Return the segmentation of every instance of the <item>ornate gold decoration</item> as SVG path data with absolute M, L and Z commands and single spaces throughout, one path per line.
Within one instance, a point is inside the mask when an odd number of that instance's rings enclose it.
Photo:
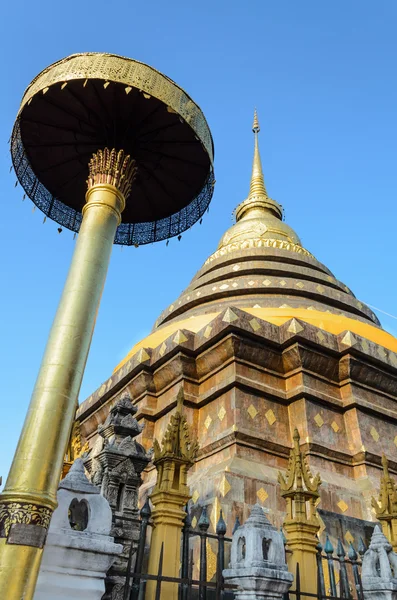
M 272 426 L 276 421 L 277 420 L 274 413 L 272 409 L 269 409 L 265 414 L 265 416 L 270 426 Z
M 220 512 L 222 507 L 217 496 L 216 496 L 214 500 L 213 505 L 210 516 L 210 520 L 214 533 L 216 530 L 216 526 L 220 516 Z
M 334 432 L 337 433 L 340 429 L 339 425 L 335 422 L 337 421 L 333 421 L 331 424 L 331 426 Z
M 375 511 L 377 519 L 380 521 L 384 535 L 388 538 L 393 547 L 393 549 L 396 553 L 397 547 L 397 486 L 395 480 L 390 476 L 388 460 L 384 453 L 382 456 L 382 463 L 383 471 L 380 482 L 380 491 L 378 500 L 372 497 L 371 502 L 372 506 Z
M 224 497 L 225 497 L 230 490 L 231 488 L 231 486 L 225 475 L 224 475 L 219 486 L 219 490 L 223 498 Z
M 257 319 L 254 318 L 249 321 L 249 322 L 252 328 L 255 332 L 261 328 L 261 326 Z
M 349 530 L 347 530 L 345 536 L 344 536 L 346 541 L 348 544 L 352 544 L 353 543 L 355 538 L 354 537 Z
M 265 208 L 273 213 L 277 218 L 282 219 L 282 210 L 279 204 L 269 197 L 265 186 L 258 141 L 258 134 L 260 130 L 256 109 L 255 108 L 254 119 L 252 130 L 254 134 L 254 154 L 252 172 L 248 199 L 241 203 L 236 210 L 236 217 L 237 221 L 242 218 L 247 211 L 256 208 Z
M 194 505 L 196 503 L 200 496 L 200 495 L 197 489 L 193 492 L 192 498 L 191 498 Z
M 265 502 L 268 497 L 268 493 L 266 491 L 262 486 L 257 492 L 257 494 L 256 494 L 259 500 L 263 503 Z
M 205 265 L 220 257 L 237 250 L 260 248 L 275 248 L 292 251 L 314 259 L 314 257 L 310 252 L 301 246 L 297 244 L 285 240 L 262 238 L 256 238 L 252 239 L 245 239 L 240 241 L 236 241 L 221 247 L 217 250 L 205 261 Z
M 375 442 L 378 442 L 380 437 L 378 432 L 375 427 L 371 427 L 370 434 L 372 438 L 373 438 Z
M 183 412 L 184 393 L 181 387 L 177 397 L 177 410 L 171 417 L 161 445 L 154 439 L 154 464 L 157 470 L 157 480 L 150 497 L 154 507 L 152 512 L 153 528 L 149 561 L 148 572 L 153 574 L 158 566 L 159 557 L 164 543 L 168 543 L 163 564 L 163 575 L 170 577 L 177 577 L 180 569 L 180 548 L 179 543 L 185 515 L 183 508 L 190 498 L 189 489 L 187 485 L 187 474 L 189 469 L 193 464 L 198 452 L 199 446 L 188 425 Z M 164 597 L 176 600 L 178 595 L 175 585 L 167 584 L 164 587 Z M 154 598 L 155 594 L 155 582 L 148 582 L 147 591 L 147 597 Z
M 237 320 L 238 318 L 236 314 L 232 311 L 230 307 L 228 307 L 225 312 L 224 316 L 222 320 L 223 322 L 232 323 L 232 322 Z
M 314 420 L 319 428 L 323 427 L 324 421 L 321 415 L 318 412 L 314 418 Z
M 251 418 L 254 419 L 258 413 L 257 409 L 255 408 L 253 404 L 252 404 L 248 407 L 247 411 Z
M 212 417 L 211 419 L 210 415 L 207 415 L 206 420 L 205 418 L 204 424 L 207 430 L 208 430 L 212 422 Z
M 210 336 L 212 331 L 212 327 L 208 325 L 205 330 L 203 336 L 204 334 L 204 337 L 208 339 Z
M 86 53 L 72 55 L 50 66 L 41 72 L 32 82 L 27 89 L 23 97 L 19 113 L 38 91 L 44 92 L 49 87 L 56 84 L 62 84 L 70 80 L 81 79 L 84 86 L 89 79 L 100 79 L 106 83 L 111 82 L 120 83 L 126 85 L 126 94 L 129 88 L 135 87 L 147 95 L 153 96 L 163 102 L 169 110 L 177 113 L 188 123 L 202 143 L 213 164 L 213 151 L 211 135 L 206 119 L 199 108 L 183 89 L 170 79 L 149 66 L 134 60 L 127 58 L 105 53 Z
M 112 151 L 105 147 L 103 151 L 101 149 L 94 153 L 89 163 L 89 176 L 87 182 L 88 189 L 99 184 L 111 184 L 119 190 L 126 200 L 130 193 L 132 183 L 136 175 L 137 169 L 135 160 L 131 159 L 130 155 L 125 155 L 123 150 L 116 151 L 113 147 Z
M 136 358 L 137 362 L 140 363 L 141 363 L 151 359 L 149 355 L 144 348 L 141 348 L 134 356 L 133 358 Z
M 222 421 L 226 414 L 226 410 L 223 405 L 221 407 L 218 412 L 218 418 Z
M 304 331 L 304 327 L 294 318 L 290 321 L 287 331 L 291 333 L 297 334 L 303 331 Z
M 352 333 L 351 331 L 347 331 L 343 338 L 342 337 L 341 344 L 342 344 L 348 347 L 354 346 L 357 342 L 356 338 L 355 337 Z
M 81 457 L 83 454 L 89 450 L 89 445 L 87 441 L 83 446 L 81 435 L 81 425 L 79 420 L 75 420 L 73 424 L 71 433 L 66 453 L 64 459 L 61 479 L 65 477 L 69 471 L 71 466 L 76 459 Z
M 23 504 L 15 502 L 10 503 L 5 503 L 0 505 L 0 537 L 8 537 L 11 525 L 16 524 L 38 525 L 46 529 L 48 529 L 53 511 L 46 507 L 40 506 L 33 504 Z
M 348 510 L 348 506 L 346 502 L 344 500 L 340 500 L 337 504 L 337 505 L 343 513 L 347 511 Z
M 277 477 L 281 487 L 281 496 L 287 499 L 287 514 L 286 521 L 311 523 L 317 526 L 318 522 L 316 511 L 316 502 L 319 497 L 319 487 L 321 484 L 321 479 L 319 473 L 313 478 L 308 464 L 307 457 L 300 449 L 300 436 L 298 430 L 295 428 L 293 437 L 294 445 L 291 451 L 289 461 L 287 472 L 285 478 L 280 471 Z
M 178 330 L 175 335 L 173 339 L 173 342 L 177 344 L 180 344 L 188 341 L 188 339 L 181 330 Z
M 207 539 L 206 543 L 207 555 L 207 575 L 208 581 L 211 581 L 215 575 L 217 570 L 217 554 L 213 549 L 210 540 Z
M 155 438 L 154 443 L 154 459 L 153 461 L 159 472 L 155 488 L 162 488 L 169 489 L 167 487 L 170 482 L 163 471 L 163 463 L 171 461 L 176 461 L 186 468 L 182 469 L 181 484 L 186 486 L 186 474 L 188 469 L 194 462 L 199 448 L 197 440 L 193 437 L 182 410 L 184 398 L 184 393 L 182 388 L 178 391 L 177 402 L 177 410 L 175 414 L 171 415 L 170 422 L 164 435 L 161 446 Z

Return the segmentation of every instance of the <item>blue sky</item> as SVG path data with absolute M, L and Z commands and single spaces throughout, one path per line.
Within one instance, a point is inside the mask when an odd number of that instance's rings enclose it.
M 136 341 L 148 334 L 158 314 L 179 295 L 232 223 L 232 210 L 247 196 L 253 145 L 251 127 L 253 108 L 257 105 L 261 126 L 260 143 L 268 193 L 285 207 L 286 221 L 297 230 L 305 246 L 355 292 L 358 299 L 396 315 L 396 196 L 397 84 L 395 67 L 397 55 L 397 5 L 395 1 L 337 0 L 322 2 L 307 0 L 226 0 L 126 2 L 32 2 L 4 3 L 0 28 L 0 48 L 2 52 L 2 92 L 0 96 L 0 155 L 1 199 L 0 238 L 2 291 L 0 298 L 2 409 L 0 444 L 0 475 L 6 476 L 22 425 L 55 309 L 63 286 L 74 245 L 72 233 L 66 230 L 59 236 L 56 224 L 44 219 L 28 199 L 22 202 L 22 192 L 9 169 L 11 162 L 7 143 L 24 89 L 40 70 L 68 54 L 85 51 L 106 51 L 132 57 L 154 66 L 183 86 L 204 111 L 214 136 L 216 187 L 209 214 L 178 241 L 134 249 L 115 246 L 81 392 L 81 401 L 97 388 Z M 397 320 L 378 313 L 385 328 L 397 335 Z

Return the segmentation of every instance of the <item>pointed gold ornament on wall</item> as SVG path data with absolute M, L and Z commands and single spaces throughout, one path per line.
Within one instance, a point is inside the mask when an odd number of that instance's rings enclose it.
M 288 568 L 294 574 L 299 563 L 302 588 L 313 594 L 317 594 L 317 582 L 313 575 L 316 571 L 317 535 L 320 528 L 320 523 L 316 509 L 320 497 L 319 490 L 321 479 L 319 474 L 313 476 L 310 470 L 307 457 L 300 448 L 300 436 L 296 427 L 293 436 L 293 447 L 290 452 L 288 467 L 285 477 L 280 471 L 277 477 L 281 488 L 281 496 L 286 499 L 287 507 L 287 514 L 283 524 L 286 536 L 288 549 L 292 551 L 288 556 Z
M 164 556 L 163 569 L 163 575 L 170 577 L 178 577 L 180 564 L 180 537 L 185 515 L 184 508 L 191 496 L 187 484 L 187 475 L 189 468 L 193 465 L 199 449 L 199 445 L 188 424 L 183 411 L 184 393 L 182 388 L 178 391 L 176 412 L 170 417 L 170 421 L 161 443 L 154 439 L 154 464 L 157 470 L 157 479 L 150 498 L 154 506 L 152 517 L 154 528 L 152 536 L 148 572 L 155 575 L 163 543 L 169 548 Z M 164 583 L 164 595 L 170 600 L 178 600 L 178 588 L 176 584 L 170 583 Z M 146 597 L 150 600 L 155 597 L 156 586 L 154 582 L 149 581 L 147 585 L 147 593 Z
M 380 491 L 378 500 L 372 497 L 371 502 L 372 506 L 375 511 L 377 519 L 380 521 L 384 535 L 386 536 L 392 545 L 394 553 L 397 551 L 397 486 L 395 481 L 390 475 L 388 461 L 387 457 L 383 453 L 382 460 L 383 473 L 380 482 Z

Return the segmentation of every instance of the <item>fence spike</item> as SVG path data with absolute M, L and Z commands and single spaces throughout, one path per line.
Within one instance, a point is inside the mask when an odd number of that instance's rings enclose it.
M 329 537 L 327 534 L 326 538 L 326 542 L 324 548 L 325 553 L 328 554 L 333 554 L 334 550 L 334 548 L 332 544 L 329 539 Z
M 184 524 L 185 528 L 189 529 L 191 526 L 192 520 L 191 522 L 191 517 L 189 511 L 188 506 L 186 503 L 185 509 L 185 513 Z
M 223 518 L 223 512 L 224 511 L 220 510 L 220 516 L 218 522 L 216 526 L 216 534 L 219 535 L 223 535 L 226 533 L 227 527 L 225 522 Z
M 340 558 L 347 556 L 342 542 L 340 538 L 338 538 L 337 547 L 337 556 Z
M 140 512 L 141 519 L 142 518 L 150 518 L 151 514 L 151 509 L 149 501 L 149 498 L 147 498 Z
M 348 556 L 349 560 L 354 561 L 356 561 L 358 557 L 358 555 L 351 541 L 349 547 L 348 552 Z
M 207 507 L 205 506 L 204 505 L 199 519 L 198 524 L 199 529 L 203 531 L 207 531 L 209 527 L 210 523 L 207 513 Z
M 358 551 L 361 556 L 363 556 L 367 550 L 367 548 L 364 542 L 362 537 L 361 536 L 358 545 Z
M 235 532 L 241 525 L 240 521 L 238 516 L 236 516 L 235 522 L 232 532 L 233 535 Z

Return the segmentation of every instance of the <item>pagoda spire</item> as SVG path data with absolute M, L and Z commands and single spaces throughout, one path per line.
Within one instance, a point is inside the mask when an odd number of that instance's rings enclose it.
M 254 136 L 254 153 L 252 171 L 248 198 L 239 205 L 236 210 L 236 220 L 238 221 L 245 217 L 250 218 L 259 216 L 259 213 L 265 214 L 269 212 L 280 219 L 282 218 L 282 208 L 277 202 L 269 197 L 265 185 L 259 147 L 258 135 L 260 131 L 259 121 L 256 108 L 255 108 L 252 129 Z M 251 214 L 253 209 L 255 209 L 255 215 Z
M 264 196 L 268 199 L 268 196 L 264 180 L 258 140 L 258 136 L 260 129 L 256 107 L 255 109 L 252 130 L 254 134 L 254 154 L 252 171 L 249 194 L 249 198 L 260 196 Z

